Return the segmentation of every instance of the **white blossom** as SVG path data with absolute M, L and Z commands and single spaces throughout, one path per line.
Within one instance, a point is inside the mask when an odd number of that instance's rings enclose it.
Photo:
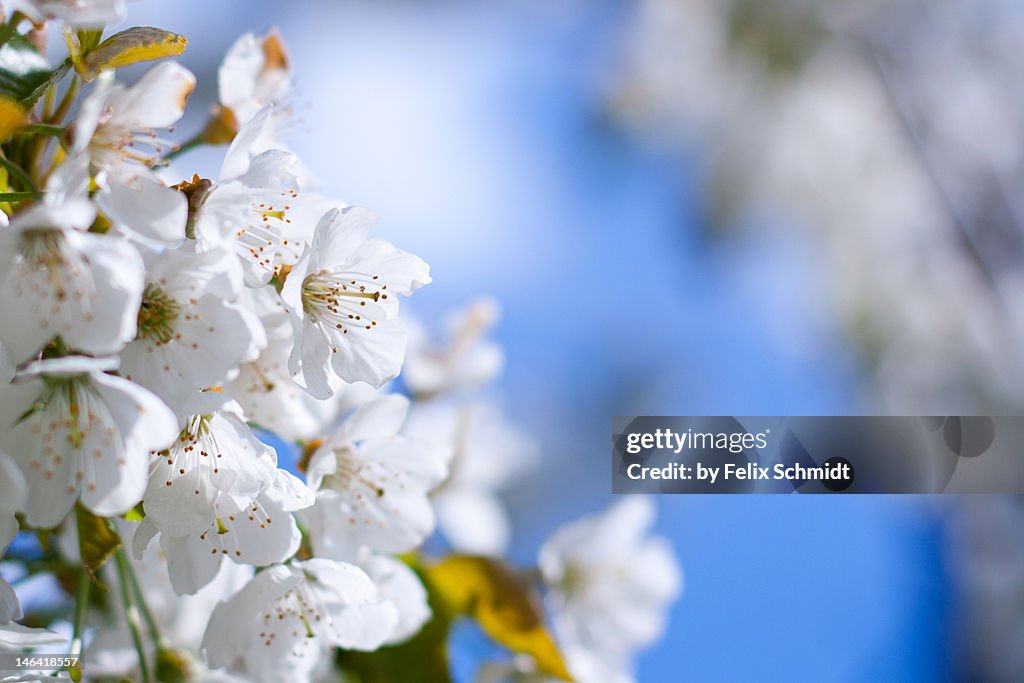
M 416 548 L 434 529 L 434 516 L 428 494 L 446 476 L 449 453 L 444 447 L 413 440 L 398 434 L 408 409 L 408 400 L 398 395 L 389 395 L 361 406 L 342 425 L 335 435 L 316 450 L 309 462 L 307 477 L 310 486 L 317 494 L 316 504 L 305 513 L 316 553 L 340 559 L 355 559 L 363 546 L 384 553 L 400 553 Z
M 426 590 L 416 573 L 401 560 L 384 555 L 365 553 L 358 564 L 367 574 L 377 587 L 382 597 L 393 602 L 397 612 L 397 623 L 393 631 L 384 644 L 395 644 L 404 642 L 416 634 L 428 622 L 432 615 L 428 602 Z
M 95 215 L 95 209 L 82 199 L 59 206 L 37 205 L 17 215 L 0 235 L 0 318 L 15 323 L 0 326 L 0 341 L 15 362 L 25 361 L 58 335 L 69 348 L 95 355 L 115 353 L 136 334 L 136 316 L 142 293 L 142 259 L 132 245 L 117 237 L 86 232 Z
M 450 475 L 432 495 L 440 529 L 452 547 L 462 552 L 500 557 L 507 549 L 511 539 L 511 524 L 500 497 L 501 491 L 521 478 L 538 463 L 539 455 L 537 446 L 529 436 L 510 423 L 498 407 L 486 403 L 458 404 L 429 402 L 416 404 L 410 413 L 405 433 L 420 440 L 445 446 L 451 451 Z
M 331 210 L 321 218 L 312 241 L 289 274 L 282 293 L 293 319 L 295 342 L 290 361 L 291 372 L 315 397 L 326 398 L 332 394 L 328 379 L 329 369 L 346 382 L 362 381 L 377 387 L 399 374 L 407 341 L 404 325 L 398 317 L 398 295 L 406 296 L 431 281 L 427 264 L 417 257 L 397 249 L 388 242 L 368 238 L 377 219 L 368 210 L 353 206 L 342 211 Z
M 314 497 L 304 484 L 289 473 L 278 469 L 273 481 L 251 501 L 242 502 L 236 497 L 222 492 L 217 494 L 213 502 L 213 516 L 203 531 L 183 536 L 172 536 L 166 533 L 160 534 L 160 544 L 167 561 L 172 586 L 178 595 L 193 594 L 208 584 L 218 574 L 224 556 L 235 562 L 256 566 L 265 566 L 286 561 L 295 553 L 302 537 L 291 512 L 313 505 Z M 152 538 L 159 533 L 158 527 L 147 518 L 143 520 L 136 532 L 133 546 L 136 557 L 140 557 Z
M 195 225 L 196 237 L 202 248 L 221 247 L 234 251 L 245 265 L 247 285 L 256 286 L 266 283 L 285 265 L 293 264 L 301 253 L 302 243 L 292 226 L 292 211 L 299 200 L 301 165 L 295 154 L 278 149 L 269 149 L 257 152 L 255 146 L 270 124 L 271 108 L 265 107 L 257 112 L 241 129 L 228 148 L 217 182 L 208 190 L 199 204 Z
M 215 608 L 205 633 L 202 647 L 212 668 L 231 666 L 259 683 L 298 682 L 309 681 L 311 672 L 333 646 L 353 650 L 375 650 L 391 635 L 397 621 L 395 606 L 382 598 L 373 583 L 365 573 L 353 565 L 315 558 L 307 561 L 272 566 L 257 574 L 246 587 Z
M 168 559 L 158 544 L 154 544 L 139 557 L 129 560 L 147 607 L 159 624 L 164 646 L 170 648 L 183 657 L 190 671 L 190 680 L 206 680 L 207 672 L 198 655 L 204 629 L 215 606 L 221 599 L 241 589 L 254 574 L 251 566 L 229 562 L 222 564 L 216 575 L 208 584 L 193 595 L 180 595 L 173 590 L 168 571 Z M 132 641 L 119 591 L 111 590 L 110 596 L 113 620 L 96 618 L 89 621 L 92 631 L 85 649 L 83 666 L 86 680 L 138 677 L 138 656 Z M 77 562 L 78 538 L 72 525 L 65 525 L 60 541 L 62 549 L 69 545 L 68 561 Z M 115 587 L 120 582 L 111 562 L 103 567 L 101 577 L 108 586 Z M 123 539 L 130 539 L 139 526 L 117 519 L 117 526 Z
M 110 359 L 63 357 L 31 363 L 18 377 L 34 389 L 27 402 L 23 394 L 0 393 L 0 400 L 19 400 L 22 417 L 0 436 L 0 447 L 12 457 L 20 468 L 28 484 L 28 500 L 24 510 L 27 523 L 41 527 L 55 527 L 79 498 L 86 508 L 101 516 L 122 514 L 139 503 L 146 486 L 146 474 L 150 451 L 168 446 L 177 431 L 174 414 L 151 393 L 123 378 L 105 373 L 117 364 Z
M 213 413 L 193 415 L 185 419 L 177 438 L 165 449 L 154 453 L 150 460 L 148 485 L 145 490 L 144 503 L 146 518 L 162 533 L 176 537 L 198 534 L 208 528 L 217 515 L 216 504 L 221 492 L 235 499 L 238 508 L 247 504 L 275 479 L 277 458 L 273 448 L 260 441 L 240 417 L 235 405 Z
M 483 298 L 475 301 L 448 321 L 447 338 L 442 344 L 431 339 L 425 328 L 417 322 L 410 324 L 409 344 L 402 375 L 403 382 L 416 396 L 430 396 L 442 393 L 472 390 L 484 385 L 499 375 L 504 365 L 504 349 L 486 337 L 496 323 L 499 315 L 497 304 L 492 299 Z
M 285 439 L 294 440 L 312 440 L 333 430 L 340 415 L 378 396 L 380 391 L 363 383 L 349 384 L 335 377 L 328 378 L 334 395 L 324 401 L 313 397 L 293 380 L 288 365 L 293 344 L 293 328 L 288 314 L 277 292 L 271 286 L 256 289 L 245 289 L 242 297 L 251 310 L 258 312 L 267 335 L 267 344 L 256 359 L 242 364 L 237 377 L 227 389 L 243 408 L 249 420 Z
M 107 217 L 134 237 L 154 244 L 173 244 L 184 238 L 187 213 L 187 199 L 183 194 L 164 185 L 150 168 L 171 145 L 158 137 L 157 130 L 171 127 L 181 116 L 188 98 L 195 85 L 195 78 L 188 70 L 173 62 L 162 62 L 151 69 L 131 86 L 111 82 L 110 77 L 101 77 L 96 88 L 84 101 L 73 125 L 71 155 L 88 157 L 102 191 L 96 197 L 99 207 Z
M 653 502 L 648 497 L 630 496 L 618 502 L 603 514 L 574 521 L 558 529 L 540 549 L 539 566 L 548 588 L 556 627 L 563 640 L 614 662 L 628 656 L 637 648 L 647 645 L 660 636 L 665 627 L 666 610 L 681 588 L 681 575 L 671 548 L 663 538 L 648 535 L 655 513 Z
M 254 144 L 256 150 L 261 152 L 273 148 L 283 148 L 277 138 L 276 127 L 288 116 L 290 109 L 288 102 L 291 97 L 293 86 L 293 73 L 285 45 L 279 33 L 274 29 L 259 38 L 250 32 L 238 38 L 226 54 L 218 70 L 218 91 L 221 106 L 229 111 L 236 125 L 250 120 L 259 110 L 268 105 L 273 107 L 270 124 L 264 128 Z
M 194 398 L 197 391 L 222 384 L 237 374 L 240 363 L 253 358 L 266 343 L 264 331 L 257 317 L 234 301 L 242 288 L 242 269 L 236 258 L 219 250 L 196 253 L 193 243 L 186 243 L 179 248 L 146 254 L 146 284 L 138 317 L 138 337 L 121 351 L 121 374 L 153 391 L 181 415 L 194 410 Z

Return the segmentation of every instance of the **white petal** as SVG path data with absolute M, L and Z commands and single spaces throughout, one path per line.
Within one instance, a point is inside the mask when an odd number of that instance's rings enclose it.
M 133 557 L 137 560 L 142 560 L 145 552 L 152 540 L 159 532 L 155 524 L 147 518 L 143 518 L 137 527 L 132 538 L 132 551 Z
M 22 231 L 34 229 L 41 229 L 86 230 L 92 223 L 96 214 L 96 209 L 87 199 L 82 198 L 57 205 L 45 204 L 36 204 L 15 216 L 10 225 L 11 231 Z
M 310 507 L 315 503 L 315 494 L 306 484 L 286 470 L 278 469 L 273 483 L 261 493 L 283 510 L 290 512 Z
M 378 220 L 377 216 L 365 207 L 354 206 L 343 209 L 333 209 L 324 214 L 317 225 L 311 247 L 316 256 L 318 264 L 340 264 L 347 263 L 367 241 Z
M 397 394 L 392 394 L 370 402 L 358 408 L 351 416 L 346 419 L 333 441 L 345 443 L 352 443 L 368 439 L 382 439 L 396 435 L 404 422 L 409 408 L 409 399 Z
M 121 459 L 104 456 L 93 459 L 96 469 L 95 488 L 86 487 L 81 495 L 83 504 L 98 515 L 107 516 L 125 513 L 140 501 L 145 490 L 150 452 L 166 447 L 177 435 L 177 421 L 173 413 L 154 395 L 142 388 L 122 378 L 109 375 L 95 375 L 92 381 L 117 422 L 125 448 Z
M 98 194 L 97 202 L 104 214 L 119 227 L 126 229 L 129 233 L 142 239 L 144 243 L 171 246 L 184 240 L 188 209 L 186 196 L 178 191 L 165 186 L 155 178 L 143 172 L 133 175 L 109 174 L 106 183 L 106 191 Z
M 15 512 L 19 511 L 25 507 L 27 491 L 25 480 L 21 472 L 10 457 L 0 450 L 0 554 L 1 556 L 19 529 L 19 525 L 15 517 Z
M 229 146 L 219 175 L 221 182 L 239 178 L 248 171 L 253 154 L 254 145 L 258 139 L 262 137 L 267 126 L 271 125 L 271 107 L 265 106 L 258 111 L 247 121 L 243 121 L 239 131 Z
M 209 546 L 195 535 L 177 538 L 161 533 L 161 545 L 167 558 L 168 570 L 173 590 L 178 595 L 193 595 L 212 581 L 217 574 L 222 560 L 222 554 L 212 552 Z
M 0 647 L 19 649 L 37 647 L 45 645 L 54 645 L 65 644 L 69 641 L 66 637 L 43 628 L 30 628 L 14 622 L 0 627 Z
M 0 578 L 0 624 L 6 624 L 22 617 L 22 613 L 18 599 L 14 590 L 7 581 Z
M 158 129 L 169 128 L 181 118 L 188 98 L 195 86 L 196 80 L 194 74 L 175 62 L 166 61 L 158 64 L 145 73 L 135 84 L 111 94 L 107 102 L 112 113 L 108 125 L 117 125 L 131 130 Z
M 333 391 L 328 378 L 328 369 L 331 363 L 332 347 L 330 340 L 317 324 L 308 321 L 302 325 L 299 341 L 292 350 L 289 367 L 295 380 L 309 392 L 313 397 L 324 400 L 332 396 Z
M 352 334 L 335 336 L 333 348 L 338 348 L 337 352 L 330 355 L 331 365 L 339 377 L 348 382 L 364 382 L 378 388 L 399 375 L 404 358 L 407 339 L 405 326 L 402 320 L 396 318 L 382 321 L 369 332 L 355 326 Z
M 205 654 L 208 663 L 213 669 L 229 665 L 246 650 L 251 636 L 249 627 L 256 624 L 256 617 L 278 598 L 304 580 L 300 571 L 281 565 L 274 565 L 259 573 L 243 588 L 228 600 L 220 602 L 212 613 L 204 635 L 201 649 Z
M 390 243 L 383 240 L 367 240 L 360 252 L 360 266 L 370 272 L 380 273 L 389 285 L 389 290 L 401 295 L 406 296 L 432 281 L 429 272 L 429 267 L 421 258 L 396 248 Z
M 428 603 L 426 590 L 416 573 L 401 561 L 387 556 L 375 555 L 360 563 L 378 588 L 382 596 L 395 604 L 398 612 L 398 623 L 386 643 L 395 644 L 403 642 L 416 634 L 430 618 L 432 613 Z
M 470 554 L 501 557 L 507 549 L 511 533 L 510 523 L 501 503 L 495 495 L 489 492 L 464 488 L 445 491 L 434 499 L 439 525 L 445 537 L 456 551 Z
M 311 589 L 322 602 L 330 618 L 326 620 L 326 633 L 332 644 L 345 649 L 364 650 L 373 650 L 379 647 L 392 633 L 397 623 L 397 610 L 391 602 L 382 600 L 376 587 L 365 573 L 354 565 L 316 558 L 307 561 L 295 563 L 299 569 L 314 576 L 316 581 L 309 584 Z

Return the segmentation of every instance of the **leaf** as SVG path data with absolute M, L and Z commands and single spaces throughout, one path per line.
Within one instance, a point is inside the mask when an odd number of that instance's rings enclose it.
M 541 671 L 567 681 L 571 680 L 560 652 L 544 624 L 538 601 L 527 583 L 500 562 L 490 558 L 454 555 L 427 569 L 426 574 L 430 583 L 451 612 L 470 616 L 496 641 L 513 651 L 531 656 Z
M 140 502 L 132 509 L 122 515 L 123 518 L 128 521 L 137 522 L 142 521 L 145 517 L 145 511 L 142 503 Z M 91 227 L 90 229 L 91 233 L 93 230 Z
M 29 103 L 25 102 L 39 87 L 47 82 L 54 73 L 44 57 L 40 55 L 35 46 L 23 36 L 16 35 L 0 49 L 0 94 L 14 100 L 20 101 L 27 107 Z
M 146 61 L 155 60 L 182 54 L 187 44 L 185 37 L 162 29 L 151 27 L 133 27 L 112 35 L 86 54 L 75 66 L 82 78 L 88 82 L 94 79 L 104 70 L 119 68 Z
M 51 72 L 46 72 L 39 74 L 33 81 L 35 85 L 27 94 L 20 98 L 21 104 L 27 108 L 31 108 L 50 87 L 52 87 L 63 78 L 70 68 L 71 64 L 70 60 L 68 59 Z
M 452 620 L 443 601 L 430 584 L 429 579 L 414 562 L 409 562 L 421 577 L 428 594 L 428 601 L 432 611 L 432 618 L 417 634 L 404 643 L 380 648 L 373 652 L 339 651 L 337 660 L 339 665 L 349 672 L 356 675 L 360 683 L 451 683 L 452 679 L 449 670 L 447 642 Z
M 83 565 L 89 573 L 94 575 L 104 564 L 107 560 L 121 545 L 121 540 L 108 519 L 96 516 L 79 504 L 76 508 L 80 555 Z

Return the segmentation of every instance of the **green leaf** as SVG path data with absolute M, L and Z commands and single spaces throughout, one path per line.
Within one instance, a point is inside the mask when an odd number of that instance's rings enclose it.
M 185 37 L 162 29 L 150 27 L 133 27 L 113 35 L 85 54 L 81 61 L 76 63 L 76 68 L 85 81 L 94 80 L 103 70 L 119 68 L 146 61 L 160 59 L 181 54 L 187 45 Z
M 452 619 L 443 602 L 419 567 L 413 565 L 428 591 L 428 599 L 433 615 L 431 619 L 420 632 L 402 644 L 380 648 L 374 652 L 339 651 L 337 661 L 342 668 L 355 675 L 360 683 L 451 683 L 447 649 L 447 641 Z
M 42 74 L 43 78 L 35 81 L 36 85 L 27 95 L 21 98 L 21 104 L 27 108 L 32 108 L 48 89 L 56 85 L 66 74 L 70 70 L 71 64 L 70 60 L 67 60 L 51 72 Z
M 108 519 L 96 516 L 79 504 L 75 507 L 79 539 L 79 547 L 82 563 L 88 572 L 93 575 L 104 565 L 107 560 L 121 546 L 121 540 Z
M 538 599 L 527 583 L 501 562 L 490 558 L 454 555 L 427 569 L 426 574 L 431 585 L 451 613 L 464 614 L 475 619 L 484 631 L 496 641 L 513 651 L 531 656 L 541 671 L 566 681 L 571 680 L 562 656 L 544 623 Z
M 122 515 L 123 518 L 128 521 L 137 522 L 142 521 L 145 517 L 145 511 L 142 502 L 140 502 L 132 509 Z
M 38 89 L 49 81 L 54 72 L 44 57 L 40 55 L 35 46 L 23 36 L 16 35 L 0 49 L 0 93 L 13 100 L 21 101 L 26 107 L 34 102 L 25 101 Z

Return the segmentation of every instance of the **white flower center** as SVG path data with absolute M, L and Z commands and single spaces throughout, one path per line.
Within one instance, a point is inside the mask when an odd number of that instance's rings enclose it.
M 271 646 L 279 635 L 295 640 L 296 651 L 292 653 L 299 657 L 303 656 L 307 647 L 308 639 L 313 639 L 325 628 L 332 628 L 332 621 L 328 611 L 324 608 L 320 599 L 305 583 L 300 583 L 276 600 L 270 608 L 262 612 L 259 628 L 259 636 L 265 646 Z M 312 579 L 307 574 L 307 581 Z
M 378 275 L 347 272 L 334 272 L 330 270 L 322 270 L 306 276 L 302 288 L 303 311 L 317 322 L 347 335 L 351 329 L 370 331 L 380 322 L 374 318 L 376 311 L 368 313 L 366 307 L 368 301 L 376 303 L 388 300 L 387 285 L 382 283 Z
M 90 278 L 81 278 L 87 273 L 80 259 L 73 251 L 69 250 L 62 231 L 54 229 L 31 229 L 23 232 L 21 236 L 21 251 L 25 266 L 36 272 L 45 272 L 49 284 L 58 301 L 64 301 L 67 297 L 69 289 L 80 291 L 78 285 L 84 285 L 85 292 L 79 292 L 78 299 L 83 294 L 92 293 L 93 289 Z M 33 291 L 31 295 L 38 296 L 40 292 Z M 84 279 L 89 279 L 89 282 L 75 282 Z
M 100 398 L 86 378 L 76 377 L 52 381 L 52 390 L 21 419 L 33 421 L 29 430 L 39 439 L 29 462 L 30 471 L 48 481 L 53 479 L 60 473 L 64 473 L 68 493 L 75 493 L 85 480 L 90 491 L 96 488 L 96 461 L 114 449 L 119 467 L 125 464 L 118 444 L 114 440 L 118 430 L 107 406 Z
M 108 169 L 124 162 L 134 162 L 149 167 L 159 162 L 165 151 L 176 147 L 175 143 L 159 137 L 156 129 L 146 129 L 134 130 L 118 122 L 109 108 L 101 117 L 100 122 L 90 142 L 91 157 L 101 168 Z
M 166 476 L 165 485 L 170 488 L 177 483 L 190 486 L 197 496 L 212 485 L 212 478 L 220 473 L 220 467 L 224 454 L 219 446 L 216 434 L 210 427 L 210 415 L 195 415 L 190 418 L 188 423 L 174 443 L 169 449 L 155 453 L 157 459 L 154 463 L 154 471 L 163 470 Z
M 278 193 L 252 192 L 253 199 L 249 213 L 250 219 L 249 223 L 235 230 L 236 246 L 243 257 L 252 259 L 263 269 L 278 275 L 280 268 L 280 264 L 275 263 L 275 256 L 283 249 L 297 250 L 298 246 L 282 236 L 281 224 L 292 224 L 288 214 L 292 207 L 290 202 L 298 198 L 298 192 L 292 188 Z M 297 251 L 290 260 L 294 262 L 298 256 Z
M 239 512 L 231 514 L 217 516 L 209 528 L 200 534 L 200 539 L 207 542 L 211 549 L 211 554 L 233 555 L 237 557 L 243 557 L 243 550 L 238 543 L 238 535 L 235 531 L 237 524 L 243 523 L 247 520 L 264 531 L 272 523 L 272 519 L 258 499 L 250 503 L 246 508 Z
M 386 473 L 380 471 L 381 467 L 372 467 L 367 463 L 361 462 L 351 457 L 349 449 L 345 448 L 335 448 L 334 453 L 336 461 L 336 470 L 323 478 L 322 487 L 345 493 L 349 496 L 350 502 L 358 504 L 367 498 L 374 499 L 382 498 L 385 494 L 385 488 L 382 481 L 377 480 Z

